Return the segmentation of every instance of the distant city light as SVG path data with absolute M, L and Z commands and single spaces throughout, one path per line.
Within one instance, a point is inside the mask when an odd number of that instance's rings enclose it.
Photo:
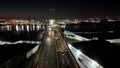
M 53 25 L 55 22 L 56 21 L 52 19 L 48 21 L 51 23 L 49 24 Z

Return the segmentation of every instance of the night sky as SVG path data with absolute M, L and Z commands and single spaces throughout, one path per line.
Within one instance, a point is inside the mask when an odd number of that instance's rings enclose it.
M 3 1 L 1 0 L 0 3 L 0 17 L 10 17 L 14 16 L 23 17 L 48 17 L 49 13 L 48 10 L 49 8 L 53 8 L 56 9 L 55 13 L 57 18 L 73 18 L 90 17 L 101 17 L 108 16 L 112 17 L 116 16 L 120 16 L 120 5 L 118 1 L 112 0 L 114 1 L 104 0 L 88 0 L 90 1 L 84 0 L 3 0 Z

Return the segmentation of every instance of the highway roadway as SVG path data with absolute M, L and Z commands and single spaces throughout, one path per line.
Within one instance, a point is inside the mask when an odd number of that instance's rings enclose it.
M 58 58 L 59 68 L 79 68 L 74 60 L 74 59 L 70 53 L 70 52 L 62 36 L 60 32 L 56 30 L 55 32 L 55 36 L 59 38 L 56 39 L 56 45 L 57 43 L 56 48 L 61 48 L 62 52 L 63 53 L 57 53 Z M 57 49 L 56 50 L 57 52 Z
M 43 42 L 41 48 L 39 50 L 37 55 L 36 56 L 36 57 L 35 61 L 33 65 L 33 68 L 57 68 L 56 57 L 55 50 L 55 46 L 53 38 L 54 37 L 54 33 L 52 31 L 48 31 L 50 32 L 47 32 L 46 36 L 44 36 Z
M 36 55 L 32 68 L 79 68 L 73 56 L 71 55 L 69 50 L 65 43 L 65 40 L 64 42 L 62 35 L 61 37 L 61 33 L 57 30 L 58 31 L 50 30 L 48 31 L 47 31 L 43 39 L 43 41 L 40 48 L 39 49 Z M 58 51 L 59 49 L 59 53 Z

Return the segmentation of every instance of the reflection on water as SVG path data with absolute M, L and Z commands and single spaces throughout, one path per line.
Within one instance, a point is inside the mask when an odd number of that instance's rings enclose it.
M 0 40 L 3 41 L 14 41 L 25 40 L 29 40 L 33 41 L 40 40 L 40 37 L 42 36 L 40 36 L 42 32 L 46 30 L 46 25 L 36 24 L 38 25 L 34 24 L 15 24 L 17 25 L 13 24 L 3 24 L 1 25 L 0 26 Z
M 29 31 L 27 32 L 32 31 L 36 31 L 45 30 L 46 29 L 46 25 L 42 25 L 38 24 L 39 25 L 31 24 L 15 24 L 17 25 L 11 24 L 6 24 L 4 25 L 0 25 L 0 31 Z

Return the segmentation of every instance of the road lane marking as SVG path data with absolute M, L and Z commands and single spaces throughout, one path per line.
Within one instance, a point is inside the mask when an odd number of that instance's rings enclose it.
M 47 66 L 48 62 L 47 60 L 45 64 L 46 64 Z

